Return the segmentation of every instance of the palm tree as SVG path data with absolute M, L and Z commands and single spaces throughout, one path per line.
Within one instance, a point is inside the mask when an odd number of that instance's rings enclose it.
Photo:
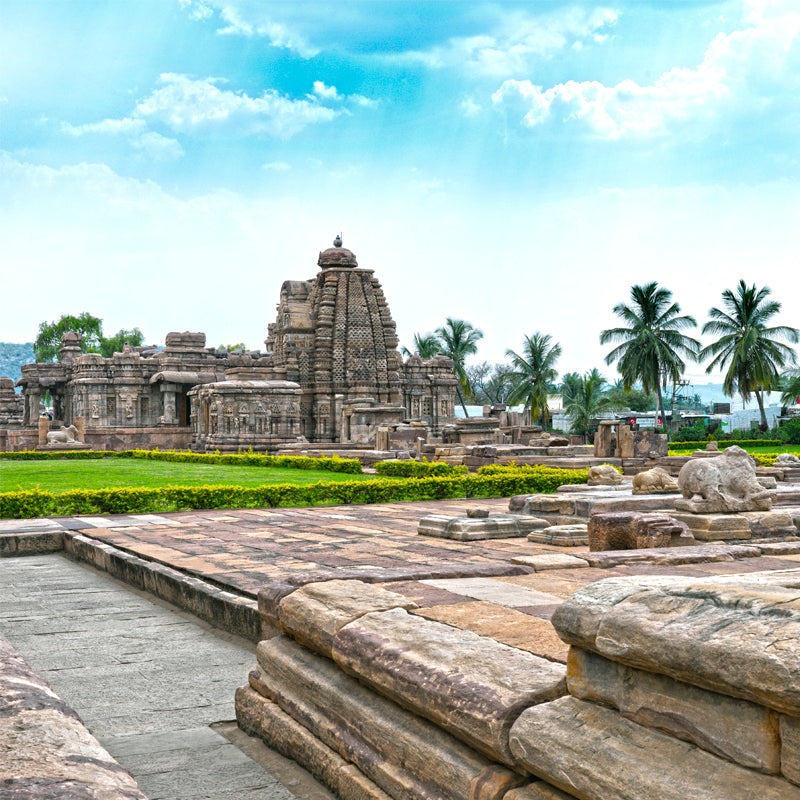
M 781 402 L 785 405 L 794 405 L 800 402 L 800 371 L 789 371 L 782 376 L 781 391 L 782 389 Z
M 767 287 L 758 289 L 755 284 L 749 288 L 741 279 L 734 292 L 726 289 L 722 294 L 723 310 L 713 307 L 709 312 L 710 319 L 703 327 L 702 332 L 718 336 L 717 340 L 703 349 L 699 354 L 700 360 L 713 356 L 706 373 L 727 366 L 722 389 L 731 398 L 737 391 L 746 403 L 754 393 L 760 410 L 762 431 L 768 428 L 762 394 L 780 387 L 780 369 L 797 362 L 794 349 L 777 340 L 782 339 L 797 344 L 799 336 L 797 329 L 786 326 L 766 327 L 769 320 L 780 311 L 781 305 L 777 300 L 766 300 L 771 290 Z
M 439 353 L 452 359 L 454 364 L 454 371 L 460 385 L 456 387 L 458 396 L 466 418 L 468 414 L 465 403 L 465 399 L 473 399 L 474 393 L 465 365 L 466 356 L 477 354 L 477 342 L 483 338 L 483 332 L 472 326 L 469 322 L 447 318 L 445 325 L 437 329 L 436 334 L 439 344 Z
M 522 403 L 526 409 L 530 409 L 532 418 L 537 420 L 544 426 L 549 425 L 548 393 L 558 374 L 555 365 L 562 352 L 560 344 L 552 342 L 550 335 L 535 333 L 531 336 L 525 336 L 522 356 L 511 349 L 506 351 L 506 357 L 510 358 L 513 369 L 507 374 L 514 382 L 514 387 L 508 398 L 508 403 L 512 405 Z
M 402 353 L 406 358 L 415 355 L 423 359 L 430 359 L 440 353 L 441 349 L 441 344 L 434 334 L 426 334 L 414 333 L 414 349 L 413 353 L 405 347 L 400 348 Z
M 582 433 L 585 441 L 592 421 L 596 419 L 601 411 L 609 406 L 609 401 L 605 394 L 606 380 L 595 368 L 585 374 L 567 382 L 567 377 L 571 378 L 574 374 L 567 376 L 562 384 L 562 396 L 564 400 L 564 412 L 574 419 L 573 430 Z
M 605 358 L 607 365 L 617 361 L 617 368 L 622 377 L 624 390 L 630 390 L 637 381 L 641 383 L 643 391 L 648 394 L 655 390 L 661 421 L 665 421 L 662 385 L 679 380 L 685 368 L 681 355 L 695 360 L 701 343 L 680 332 L 696 326 L 696 320 L 692 316 L 680 316 L 680 305 L 671 301 L 672 293 L 654 281 L 642 286 L 636 285 L 631 288 L 631 306 L 620 303 L 614 307 L 614 313 L 628 326 L 603 330 L 600 336 L 600 343 L 621 342 Z

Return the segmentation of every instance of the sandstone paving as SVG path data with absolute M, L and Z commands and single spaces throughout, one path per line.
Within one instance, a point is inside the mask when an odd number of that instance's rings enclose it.
M 307 795 L 301 788 L 296 795 L 208 725 L 234 718 L 233 695 L 254 661 L 253 649 L 245 642 L 209 629 L 190 616 L 169 610 L 141 593 L 59 555 L 0 561 L 0 597 L 14 597 L 14 608 L 7 608 L 0 621 L 0 631 L 68 706 L 75 710 L 103 747 L 136 778 L 140 789 L 150 800 L 216 799 L 220 800 L 289 800 Z M 296 767 L 301 786 L 319 787 L 308 774 Z

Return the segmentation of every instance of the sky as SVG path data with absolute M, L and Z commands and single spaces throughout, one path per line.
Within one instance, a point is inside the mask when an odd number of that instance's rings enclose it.
M 796 0 L 577 2 L 353 1 L 346 3 L 240 0 L 0 1 L 0 341 L 31 342 L 40 322 L 86 311 L 103 319 L 105 334 L 136 326 L 156 345 L 172 330 L 206 331 L 208 346 L 239 343 L 261 350 L 284 280 L 313 279 L 318 255 L 338 235 L 383 285 L 403 345 L 457 317 L 484 331 L 476 361 L 498 362 L 537 331 L 561 344 L 560 374 L 598 367 L 613 380 L 598 333 L 617 324 L 612 307 L 629 301 L 630 286 L 657 280 L 700 325 L 738 280 L 769 287 L 784 307 L 777 323 L 800 327 L 800 6 Z M 686 375 L 700 384 L 716 378 L 692 363 Z

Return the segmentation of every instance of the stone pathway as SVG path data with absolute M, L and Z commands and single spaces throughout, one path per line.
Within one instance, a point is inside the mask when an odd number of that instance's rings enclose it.
M 135 778 L 148 800 L 294 800 L 333 800 L 333 796 L 300 767 L 250 740 L 242 744 L 268 771 L 230 742 L 248 739 L 234 728 L 234 689 L 243 683 L 254 662 L 254 646 L 213 629 L 91 569 L 55 555 L 0 560 L 0 630 L 33 669 L 73 708 L 98 740 Z

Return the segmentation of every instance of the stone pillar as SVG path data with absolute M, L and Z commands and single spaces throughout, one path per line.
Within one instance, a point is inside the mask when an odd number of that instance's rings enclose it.
M 77 435 L 76 437 L 79 442 L 84 443 L 85 441 L 85 419 L 81 416 L 74 419 L 73 422 L 77 430 Z
M 50 422 L 47 416 L 42 416 L 38 418 L 38 442 L 39 446 L 47 444 L 47 434 L 50 428 Z
M 178 421 L 177 419 L 176 396 L 176 388 L 170 384 L 162 384 L 161 389 L 163 396 L 163 402 L 164 414 L 159 420 L 161 424 L 170 425 L 176 425 Z
M 35 426 L 38 424 L 39 410 L 40 396 L 38 392 L 26 394 L 26 406 L 24 424 L 31 426 Z

